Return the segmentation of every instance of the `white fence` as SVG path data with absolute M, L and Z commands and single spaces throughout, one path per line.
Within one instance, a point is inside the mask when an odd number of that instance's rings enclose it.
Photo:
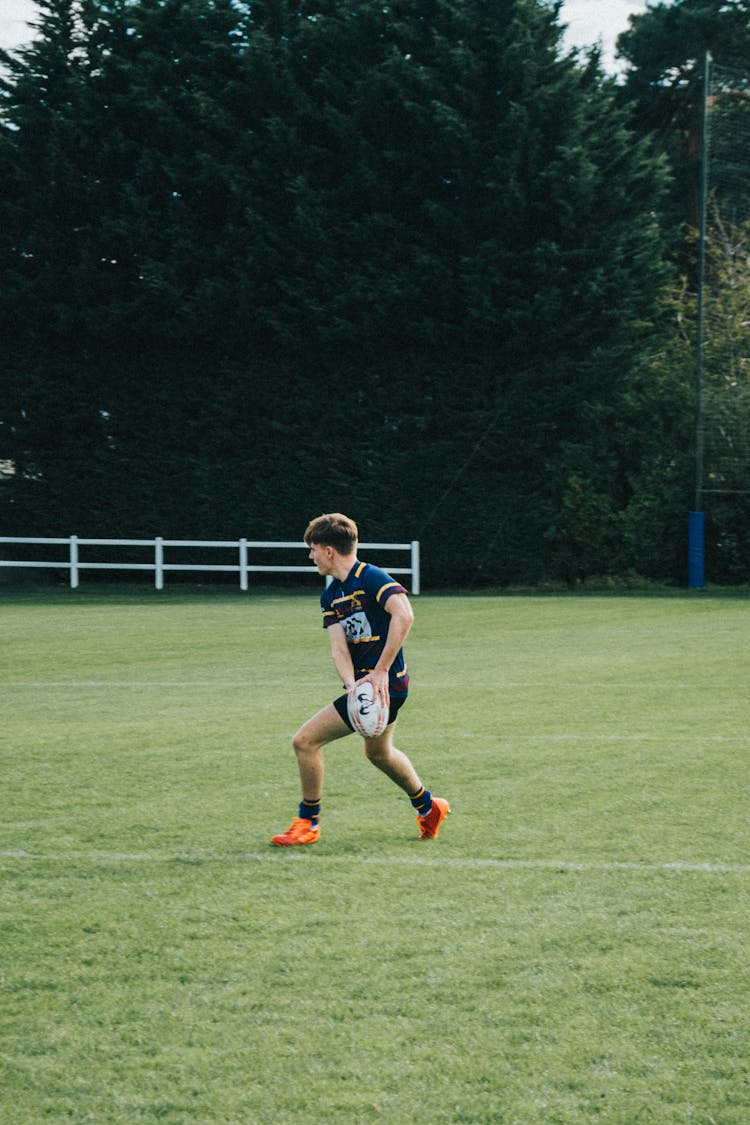
M 60 560 L 23 560 L 0 559 L 0 568 L 31 568 L 62 569 L 70 571 L 70 588 L 78 588 L 81 570 L 125 570 L 154 572 L 155 589 L 163 589 L 166 572 L 222 572 L 239 574 L 240 589 L 248 590 L 248 575 L 252 573 L 317 573 L 316 567 L 307 565 L 260 564 L 249 559 L 257 552 L 285 550 L 306 551 L 305 545 L 298 541 L 253 541 L 245 539 L 230 541 L 199 541 L 169 540 L 159 537 L 152 539 L 96 539 L 73 536 L 61 538 L 0 537 L 0 544 L 67 545 L 67 558 Z M 420 594 L 420 561 L 418 540 L 407 543 L 360 543 L 360 549 L 381 552 L 409 552 L 409 566 L 389 566 L 378 557 L 375 561 L 394 575 L 411 575 L 411 594 Z M 150 548 L 149 561 L 89 562 L 81 560 L 81 549 L 90 546 L 124 548 Z M 224 564 L 185 563 L 177 561 L 165 561 L 165 551 L 180 548 L 233 550 L 236 561 Z

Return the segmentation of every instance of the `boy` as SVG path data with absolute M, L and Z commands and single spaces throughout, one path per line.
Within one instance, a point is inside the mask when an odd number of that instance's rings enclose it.
M 375 697 L 390 705 L 388 726 L 380 736 L 364 739 L 366 758 L 407 793 L 416 812 L 421 839 L 436 838 L 441 824 L 451 809 L 446 800 L 430 796 L 407 756 L 392 744 L 398 713 L 408 694 L 409 677 L 401 647 L 413 623 L 413 612 L 405 589 L 384 570 L 357 560 L 358 530 L 354 521 L 339 512 L 316 517 L 308 526 L 304 538 L 319 573 L 332 579 L 320 597 L 324 624 L 328 634 L 333 662 L 346 691 L 311 718 L 296 733 L 293 740 L 303 792 L 298 814 L 287 831 L 271 838 L 276 846 L 290 846 L 316 843 L 320 834 L 320 809 L 324 776 L 323 747 L 353 732 L 347 711 L 347 692 L 358 681 L 367 680 L 372 684 Z

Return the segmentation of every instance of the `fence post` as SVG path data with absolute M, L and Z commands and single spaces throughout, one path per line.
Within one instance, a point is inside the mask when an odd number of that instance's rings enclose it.
M 239 558 L 240 584 L 241 590 L 246 591 L 248 588 L 248 573 L 247 569 L 248 563 L 248 550 L 246 537 L 239 540 Z
M 415 596 L 420 594 L 420 545 L 419 541 L 411 541 L 411 559 L 412 581 L 412 592 Z
M 164 562 L 163 549 L 163 537 L 156 537 L 155 542 L 155 588 L 159 590 L 163 589 L 164 581 L 163 560 Z
M 70 587 L 74 589 L 79 587 L 79 576 L 78 563 L 79 559 L 78 542 L 78 538 L 75 534 L 70 537 Z
M 705 587 L 705 513 L 701 511 L 691 511 L 689 515 L 688 538 L 688 587 L 692 589 Z

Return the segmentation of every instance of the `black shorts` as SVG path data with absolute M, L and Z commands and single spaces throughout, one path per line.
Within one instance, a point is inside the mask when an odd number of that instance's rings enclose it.
M 332 702 L 338 713 L 350 730 L 355 731 L 348 714 L 347 703 L 347 695 L 343 694 Z M 394 722 L 400 709 L 406 701 L 407 696 L 390 697 L 389 721 L 389 725 Z

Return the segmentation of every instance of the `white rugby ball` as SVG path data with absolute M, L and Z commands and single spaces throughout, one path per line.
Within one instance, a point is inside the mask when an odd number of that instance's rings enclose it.
M 389 714 L 389 706 L 375 700 L 372 685 L 368 680 L 354 685 L 347 694 L 347 707 L 349 718 L 356 732 L 365 737 L 376 737 L 382 734 L 388 724 Z

